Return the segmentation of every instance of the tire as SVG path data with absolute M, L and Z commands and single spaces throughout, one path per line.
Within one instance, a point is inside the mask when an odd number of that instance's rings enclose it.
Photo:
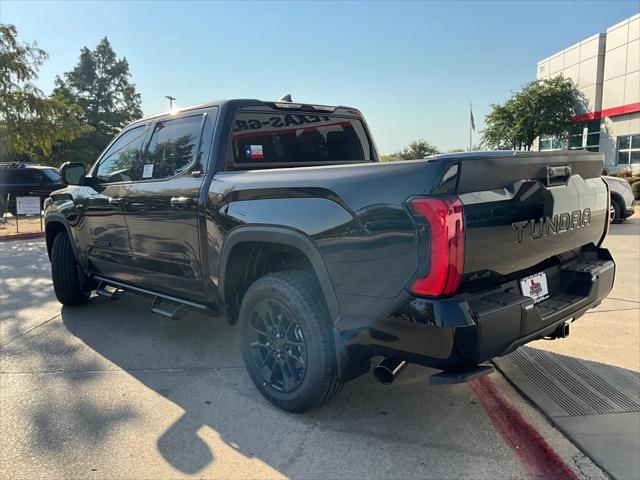
M 613 223 L 620 223 L 624 221 L 624 220 L 621 215 L 622 215 L 622 210 L 617 200 L 612 200 L 611 205 L 610 218 L 610 222 Z
M 82 273 L 77 265 L 69 237 L 65 232 L 61 232 L 55 238 L 53 244 L 51 253 L 52 275 L 54 290 L 58 301 L 64 305 L 71 306 L 79 305 L 87 302 L 91 293 L 83 287 L 86 283 Z
M 269 274 L 257 280 L 247 291 L 242 301 L 239 317 L 241 332 L 241 349 L 245 366 L 255 386 L 265 398 L 275 406 L 290 412 L 304 412 L 322 405 L 338 394 L 343 385 L 338 376 L 333 331 L 324 299 L 319 292 L 321 291 L 314 276 L 303 271 L 285 271 Z

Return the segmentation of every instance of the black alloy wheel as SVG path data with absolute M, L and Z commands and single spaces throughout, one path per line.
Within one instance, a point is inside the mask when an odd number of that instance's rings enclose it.
M 293 314 L 286 305 L 275 299 L 264 299 L 255 305 L 250 314 L 250 345 L 252 358 L 255 363 L 264 382 L 276 390 L 283 392 L 291 392 L 298 388 L 305 376 L 307 365 L 307 347 L 301 327 Z

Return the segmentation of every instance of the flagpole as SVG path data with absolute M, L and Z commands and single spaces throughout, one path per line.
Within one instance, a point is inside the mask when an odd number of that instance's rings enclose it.
M 472 147 L 472 126 L 471 122 L 472 108 L 472 104 L 470 101 L 470 107 L 469 126 L 469 151 L 471 151 Z

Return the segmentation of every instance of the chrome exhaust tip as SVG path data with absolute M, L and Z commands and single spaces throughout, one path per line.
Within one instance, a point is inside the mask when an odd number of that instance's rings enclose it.
M 395 379 L 407 364 L 407 362 L 398 360 L 391 358 L 384 358 L 374 369 L 373 374 L 376 379 L 383 384 L 388 385 L 392 384 Z

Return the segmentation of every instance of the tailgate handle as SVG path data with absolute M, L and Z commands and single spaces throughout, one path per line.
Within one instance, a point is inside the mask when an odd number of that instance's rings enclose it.
M 546 185 L 549 186 L 566 185 L 568 181 L 572 174 L 572 169 L 570 165 L 566 165 L 562 166 L 547 166 L 547 172 Z

